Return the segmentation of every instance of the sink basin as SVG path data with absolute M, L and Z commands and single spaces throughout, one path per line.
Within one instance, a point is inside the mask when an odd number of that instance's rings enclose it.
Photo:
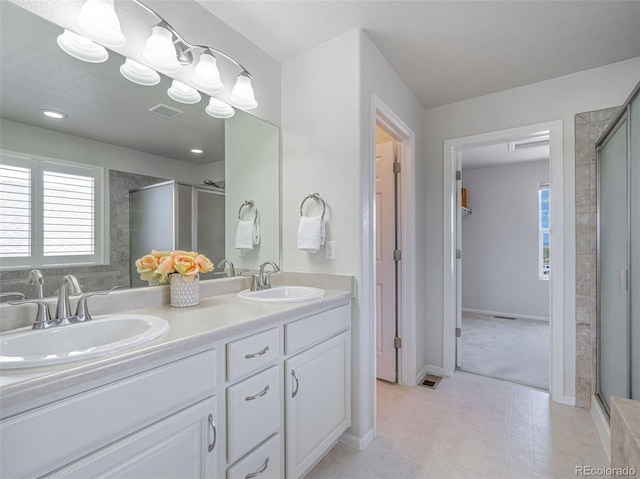
M 281 303 L 298 302 L 310 301 L 322 298 L 327 294 L 324 290 L 318 288 L 302 286 L 280 286 L 258 291 L 252 291 L 248 290 L 242 291 L 237 295 L 241 298 L 255 301 Z
M 157 316 L 133 314 L 111 314 L 113 315 L 96 316 L 89 322 L 38 330 L 23 327 L 21 330 L 0 335 L 0 369 L 13 369 L 47 365 L 52 365 L 91 358 L 132 348 L 162 336 L 170 329 L 167 321 Z

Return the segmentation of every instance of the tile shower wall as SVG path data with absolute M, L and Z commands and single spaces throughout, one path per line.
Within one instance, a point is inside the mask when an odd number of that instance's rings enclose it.
M 606 109 L 576 114 L 575 119 L 575 160 L 576 172 L 575 176 L 576 206 L 576 349 L 576 406 L 590 409 L 592 395 L 595 394 L 596 382 L 596 312 L 597 218 L 597 177 L 595 144 L 603 132 L 619 112 L 620 106 Z
M 41 269 L 45 280 L 45 296 L 53 296 L 57 289 L 62 278 L 65 274 L 74 274 L 80 281 L 83 291 L 96 291 L 110 288 L 116 285 L 130 286 L 129 221 L 129 190 L 168 180 L 153 177 L 113 170 L 109 170 L 109 205 L 110 209 L 109 226 L 109 265 L 93 266 L 51 268 Z M 0 292 L 22 292 L 30 298 L 36 297 L 34 286 L 27 286 L 24 282 L 28 269 L 0 271 Z

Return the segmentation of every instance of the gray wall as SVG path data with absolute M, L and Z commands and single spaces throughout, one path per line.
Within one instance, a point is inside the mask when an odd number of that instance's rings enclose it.
M 468 204 L 473 214 L 462 218 L 462 308 L 503 313 L 519 316 L 530 316 L 549 319 L 549 280 L 538 280 L 538 183 L 549 181 L 549 160 L 464 170 L 462 184 L 467 190 Z

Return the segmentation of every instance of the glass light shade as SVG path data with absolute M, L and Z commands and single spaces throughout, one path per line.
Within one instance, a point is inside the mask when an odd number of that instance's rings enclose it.
M 143 60 L 151 67 L 165 73 L 176 73 L 180 68 L 180 64 L 177 58 L 172 39 L 172 35 L 170 31 L 163 27 L 157 25 L 153 27 L 151 35 L 147 41 L 142 53 Z
M 169 97 L 178 102 L 188 104 L 193 104 L 197 103 L 201 100 L 201 96 L 199 92 L 195 89 L 177 80 L 173 80 L 171 87 L 166 91 Z
M 125 45 L 126 40 L 120 29 L 120 23 L 115 11 L 114 0 L 87 0 L 81 9 L 80 13 L 73 21 L 73 26 L 83 35 L 107 47 L 120 47 Z
M 208 105 L 205 109 L 205 112 L 209 115 L 215 118 L 229 118 L 235 115 L 235 111 L 230 105 L 215 98 L 211 97 Z
M 158 84 L 161 79 L 159 74 L 154 70 L 131 59 L 127 58 L 124 64 L 120 66 L 120 72 L 125 78 L 134 83 L 145 86 L 152 86 Z
M 74 58 L 87 62 L 94 63 L 100 63 L 105 62 L 108 58 L 108 52 L 104 47 L 80 35 L 65 29 L 63 33 L 57 37 L 57 43 L 62 50 Z
M 192 79 L 194 85 L 205 92 L 216 93 L 223 91 L 224 87 L 223 83 L 221 82 L 220 73 L 217 67 L 217 61 L 215 57 L 209 53 L 203 52 L 200 56 L 198 63 L 195 68 Z
M 251 83 L 251 79 L 245 74 L 241 74 L 237 77 L 237 81 L 232 90 L 230 98 L 230 103 L 234 106 L 244 109 L 252 109 L 257 107 L 257 104 Z

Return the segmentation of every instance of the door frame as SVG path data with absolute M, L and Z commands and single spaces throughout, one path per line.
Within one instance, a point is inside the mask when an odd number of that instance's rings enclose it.
M 570 322 L 564 320 L 564 273 L 563 226 L 564 204 L 563 169 L 563 120 L 552 121 L 447 140 L 444 142 L 443 173 L 444 268 L 443 301 L 443 374 L 452 375 L 455 369 L 456 339 L 455 333 L 457 308 L 456 291 L 457 276 L 456 271 L 456 216 L 457 212 L 456 199 L 456 183 L 457 153 L 463 150 L 508 140 L 514 137 L 534 136 L 539 132 L 548 130 L 550 134 L 549 177 L 550 188 L 553 192 L 550 201 L 551 223 L 551 245 L 553 253 L 550 259 L 551 276 L 550 280 L 550 377 L 549 390 L 553 401 L 574 405 L 575 399 L 564 395 L 564 371 L 567 366 L 564 355 L 565 327 Z M 572 331 L 568 329 L 567 334 L 570 338 Z M 572 337 L 575 341 L 575 330 Z
M 398 286 L 398 293 L 396 299 L 398 307 L 398 335 L 403 341 L 398 356 L 398 384 L 413 387 L 420 380 L 416 376 L 416 349 L 415 266 L 415 182 L 414 168 L 415 148 L 415 134 L 398 115 L 381 100 L 376 94 L 372 94 L 369 150 L 372 154 L 366 164 L 364 196 L 365 204 L 374 205 L 376 188 L 375 169 L 375 157 L 376 123 L 393 135 L 398 143 L 398 153 L 401 171 L 398 181 L 397 210 L 399 245 L 402 252 L 402 259 L 399 263 L 396 279 Z M 368 320 L 373 330 L 371 345 L 372 366 L 370 373 L 373 383 L 374 412 L 378 408 L 375 399 L 376 369 L 376 342 L 375 319 L 376 311 L 375 288 L 375 216 L 371 214 L 372 223 L 369 235 L 363 235 L 363 248 L 366 265 L 364 273 L 369 269 L 368 275 L 372 280 L 369 286 L 369 309 L 372 313 Z M 374 418 L 374 431 L 377 426 Z

